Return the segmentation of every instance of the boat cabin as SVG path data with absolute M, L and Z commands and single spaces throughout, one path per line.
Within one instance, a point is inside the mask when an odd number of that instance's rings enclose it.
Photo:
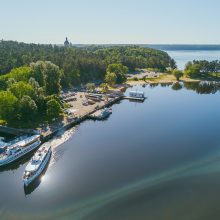
M 139 91 L 130 91 L 129 93 L 130 97 L 139 98 L 145 98 L 144 93 L 145 92 Z

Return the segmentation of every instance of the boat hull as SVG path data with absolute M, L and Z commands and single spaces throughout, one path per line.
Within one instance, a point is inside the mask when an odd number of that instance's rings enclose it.
M 40 146 L 41 142 L 42 141 L 37 141 L 35 142 L 23 150 L 22 153 L 10 156 L 7 158 L 1 161 L 0 159 L 0 167 L 1 167 L 12 164 L 12 163 L 17 161 L 26 156 L 30 153 L 37 149 Z
M 32 183 L 40 176 L 47 166 L 50 160 L 52 154 L 52 150 L 50 149 L 47 154 L 45 159 L 42 163 L 39 169 L 31 178 L 27 179 L 23 179 L 24 185 L 26 187 L 27 187 Z

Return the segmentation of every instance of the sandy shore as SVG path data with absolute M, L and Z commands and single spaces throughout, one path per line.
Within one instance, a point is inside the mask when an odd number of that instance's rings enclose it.
M 139 85 L 137 84 L 142 85 L 148 83 L 146 84 L 163 83 L 173 83 L 177 82 L 176 78 L 172 75 L 170 74 L 166 74 L 162 73 L 158 76 L 160 77 L 150 78 L 146 78 L 145 80 L 141 79 L 140 80 L 128 79 L 126 83 L 126 84 L 130 86 Z M 185 82 L 198 82 L 201 80 L 196 80 L 185 77 L 182 77 L 180 80 L 180 81 Z

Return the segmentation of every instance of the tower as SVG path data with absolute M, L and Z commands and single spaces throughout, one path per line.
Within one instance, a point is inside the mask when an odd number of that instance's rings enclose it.
M 66 47 L 70 45 L 70 44 L 67 37 L 66 38 L 66 39 L 64 43 L 64 47 L 65 45 Z

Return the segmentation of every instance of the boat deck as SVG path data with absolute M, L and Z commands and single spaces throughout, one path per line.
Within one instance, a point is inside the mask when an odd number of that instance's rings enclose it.
M 102 115 L 102 113 L 103 109 L 99 109 L 101 110 L 98 110 L 89 116 L 89 118 L 99 120 L 105 119 L 107 117 L 112 113 L 110 111 L 108 114 Z

